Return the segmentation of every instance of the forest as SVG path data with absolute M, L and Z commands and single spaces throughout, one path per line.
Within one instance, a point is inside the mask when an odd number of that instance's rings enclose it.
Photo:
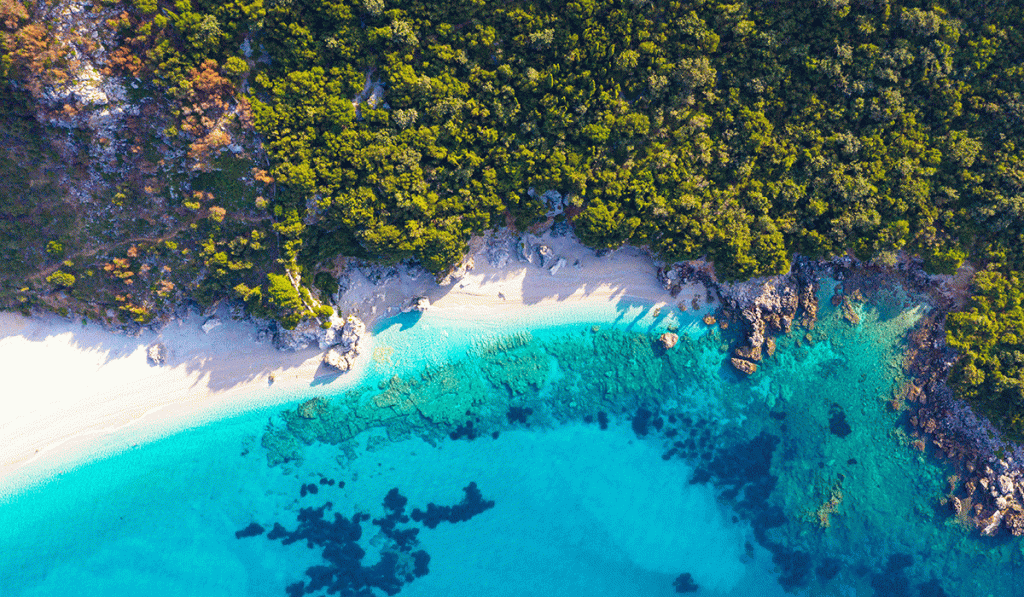
M 319 313 L 318 296 L 332 285 L 326 273 L 339 255 L 391 262 L 410 260 L 440 276 L 462 257 L 472 236 L 506 224 L 523 229 L 544 220 L 551 207 L 538 198 L 551 189 L 565 196 L 565 217 L 580 240 L 596 250 L 641 245 L 668 261 L 710 257 L 720 279 L 733 280 L 785 272 L 793 255 L 827 257 L 851 251 L 859 258 L 891 266 L 901 251 L 921 259 L 930 273 L 952 273 L 968 258 L 982 269 L 971 311 L 950 318 L 950 342 L 966 353 L 953 378 L 958 391 L 969 399 L 1013 406 L 1006 424 L 1024 429 L 1019 321 L 1018 273 L 1024 266 L 1024 7 L 1017 1 L 773 0 L 584 0 L 552 1 L 294 0 L 131 0 L 125 4 L 99 3 L 121 12 L 107 22 L 120 42 L 110 61 L 111 72 L 131 81 L 167 115 L 148 142 L 180 152 L 191 175 L 155 189 L 161 208 L 192 224 L 175 237 L 177 252 L 157 243 L 143 249 L 167 256 L 198 281 L 197 297 L 241 297 L 253 312 L 293 323 Z M 2 0 L 3 69 L 14 82 L 40 72 L 38 41 L 25 31 L 31 15 L 14 0 Z M 222 149 L 232 142 L 246 146 L 247 189 L 217 178 L 225 168 Z M 79 263 L 51 272 L 50 286 L 83 290 L 89 267 Z M 127 201 L 143 201 L 142 181 L 113 180 Z M 146 296 L 120 301 L 132 318 L 146 319 Z M 30 253 L 45 262 L 49 238 L 39 237 Z M 143 276 L 136 261 L 125 270 L 111 260 L 113 271 Z M 154 296 L 164 279 L 148 278 Z M 231 206 L 224 195 L 246 198 Z

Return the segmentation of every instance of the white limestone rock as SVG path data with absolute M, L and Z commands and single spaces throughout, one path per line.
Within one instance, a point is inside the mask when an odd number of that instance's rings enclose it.
M 150 345 L 147 349 L 147 361 L 152 366 L 160 366 L 165 364 L 167 359 L 167 347 L 163 344 L 158 342 Z
M 211 317 L 202 324 L 201 328 L 204 333 L 208 333 L 215 328 L 221 325 L 223 323 L 216 317 Z

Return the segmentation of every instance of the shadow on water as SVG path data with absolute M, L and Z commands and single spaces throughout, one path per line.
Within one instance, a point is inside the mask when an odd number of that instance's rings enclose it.
M 397 326 L 399 331 L 407 331 L 417 324 L 423 317 L 423 311 L 414 310 L 409 312 L 400 314 L 381 320 L 373 330 L 374 335 L 393 329 Z

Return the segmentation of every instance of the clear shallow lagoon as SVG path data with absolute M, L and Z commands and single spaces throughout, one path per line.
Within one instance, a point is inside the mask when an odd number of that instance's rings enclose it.
M 823 595 L 1024 596 L 1024 552 L 1018 539 L 982 539 L 968 534 L 941 503 L 951 471 L 913 447 L 889 401 L 900 386 L 902 337 L 923 311 L 903 297 L 890 296 L 860 307 L 861 324 L 852 327 L 827 303 L 832 289 L 824 288 L 817 328 L 780 337 L 778 351 L 749 379 L 732 371 L 721 332 L 699 323 L 699 314 L 652 310 L 626 301 L 585 311 L 537 307 L 534 320 L 518 322 L 397 318 L 382 325 L 373 345 L 373 365 L 359 386 L 287 414 L 276 408 L 216 421 L 74 469 L 47 482 L 0 499 L 0 594 L 16 596 L 284 596 L 297 582 L 312 582 L 327 546 L 348 553 L 348 577 L 373 580 L 382 569 L 397 573 L 401 596 L 667 595 L 696 584 L 696 595 Z M 453 523 L 398 519 L 428 505 L 458 506 L 471 482 L 492 505 Z M 302 516 L 304 537 L 235 536 L 254 522 L 268 532 L 277 524 L 291 534 Z M 654 340 L 669 327 L 682 336 L 676 348 L 664 352 Z M 399 515 L 384 505 L 393 487 L 408 501 Z M 346 539 L 311 540 L 331 523 Z M 414 565 L 416 551 L 429 555 L 428 573 Z M 340 594 L 385 594 L 380 588 Z M 314 510 L 328 503 L 321 525 Z M 393 532 L 419 529 L 413 538 Z

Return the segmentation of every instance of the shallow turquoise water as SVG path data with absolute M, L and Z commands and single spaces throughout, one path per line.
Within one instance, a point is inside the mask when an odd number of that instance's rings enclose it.
M 0 594 L 16 596 L 81 595 L 287 595 L 288 589 L 325 571 L 324 546 L 350 550 L 348 576 L 363 578 L 373 566 L 392 557 L 401 595 L 674 595 L 685 573 L 700 595 L 1005 595 L 1024 595 L 1023 554 L 1020 540 L 983 540 L 966 532 L 941 504 L 950 470 L 913 448 L 889 402 L 902 379 L 899 353 L 904 335 L 923 310 L 897 295 L 860 306 L 861 323 L 852 327 L 827 305 L 831 288 L 824 288 L 818 326 L 780 338 L 778 351 L 749 379 L 732 371 L 725 352 L 731 339 L 699 322 L 698 315 L 622 302 L 610 310 L 564 312 L 555 307 L 532 321 L 446 321 L 405 316 L 383 324 L 374 342 L 372 367 L 358 387 L 299 408 L 263 410 L 217 421 L 78 468 L 2 499 L 0 512 Z M 406 550 L 387 528 L 385 498 L 394 487 L 409 501 L 402 514 L 436 505 L 458 506 L 471 482 L 492 505 L 458 522 L 399 521 L 395 529 L 417 531 Z M 236 538 L 251 523 L 307 533 L 289 544 L 266 535 Z M 337 514 L 345 518 L 333 528 L 361 528 L 359 538 L 313 540 Z M 678 329 L 681 343 L 666 352 L 654 340 L 665 329 Z M 429 555 L 429 573 L 414 575 L 414 552 Z M 323 524 L 297 522 L 328 502 Z M 355 583 L 347 594 L 386 594 Z

